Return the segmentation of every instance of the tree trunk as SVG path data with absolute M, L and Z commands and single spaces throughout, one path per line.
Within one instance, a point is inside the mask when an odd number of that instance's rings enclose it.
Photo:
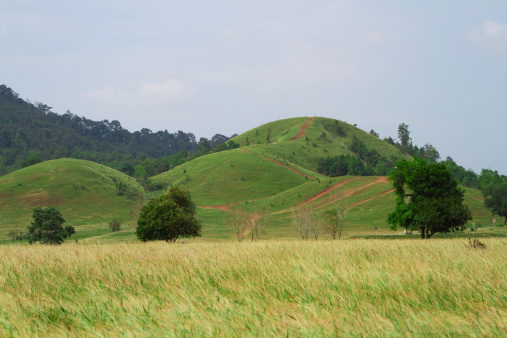
M 420 229 L 421 231 L 421 239 L 425 239 L 425 227 L 421 227 Z

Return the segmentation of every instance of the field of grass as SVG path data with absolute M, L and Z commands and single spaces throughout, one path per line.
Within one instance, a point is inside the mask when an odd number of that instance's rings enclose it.
M 481 239 L 486 245 L 485 249 L 466 248 L 464 239 L 424 241 L 414 240 L 373 241 L 369 240 L 327 241 L 290 241 L 205 243 L 189 240 L 189 244 L 150 243 L 146 244 L 84 244 L 68 243 L 61 246 L 19 245 L 0 246 L 0 336 L 185 336 L 400 336 L 507 336 L 507 241 L 503 239 Z

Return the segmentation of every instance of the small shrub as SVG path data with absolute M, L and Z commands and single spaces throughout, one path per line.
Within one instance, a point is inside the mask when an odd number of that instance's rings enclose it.
M 117 219 L 113 219 L 114 220 L 110 223 L 109 224 L 109 228 L 113 231 L 111 232 L 120 231 L 121 227 L 121 221 Z
M 469 244 L 465 243 L 465 247 L 469 248 L 478 249 L 484 249 L 486 248 L 486 244 L 482 242 L 477 238 L 474 238 L 474 240 L 471 240 L 471 238 L 468 238 L 468 243 Z

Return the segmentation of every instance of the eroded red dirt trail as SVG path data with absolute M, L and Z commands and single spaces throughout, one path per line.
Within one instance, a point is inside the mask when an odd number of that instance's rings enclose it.
M 309 199 L 297 205 L 296 207 L 299 207 L 305 205 L 314 201 L 328 194 L 334 190 L 347 183 L 353 180 L 356 180 L 360 177 L 357 177 L 346 180 L 345 180 L 335 185 L 320 192 Z
M 300 139 L 304 134 L 307 128 L 311 122 L 314 118 L 315 117 L 311 117 L 307 119 L 301 127 L 299 133 L 290 141 L 294 141 Z

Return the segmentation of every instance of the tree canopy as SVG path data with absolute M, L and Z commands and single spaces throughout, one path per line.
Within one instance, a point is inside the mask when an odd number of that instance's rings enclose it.
M 488 184 L 483 190 L 483 194 L 485 198 L 484 203 L 485 207 L 489 208 L 492 212 L 492 214 L 496 214 L 504 218 L 504 224 L 507 224 L 507 181 L 500 182 L 492 183 Z
M 178 187 L 171 187 L 168 193 L 156 198 L 150 200 L 142 209 L 138 221 L 136 232 L 137 237 L 142 241 L 164 240 L 168 242 L 175 242 L 179 236 L 188 237 L 197 237 L 201 235 L 201 226 L 195 218 L 195 205 L 191 200 L 189 193 Z
M 33 218 L 34 220 L 28 228 L 28 235 L 29 243 L 31 244 L 38 241 L 43 244 L 59 244 L 63 243 L 64 239 L 75 233 L 73 226 L 67 226 L 63 227 L 64 220 L 60 211 L 51 206 L 44 209 L 40 207 L 33 208 Z
M 460 188 L 445 165 L 439 163 L 429 164 L 424 159 L 416 157 L 414 161 L 401 160 L 396 163 L 396 170 L 390 173 L 388 179 L 393 182 L 393 186 L 396 197 L 396 209 L 388 215 L 388 221 L 393 231 L 400 227 L 410 230 L 420 230 L 422 239 L 429 238 L 438 232 L 446 233 L 458 230 L 464 230 L 466 222 L 472 219 L 470 209 L 463 204 L 464 196 L 464 190 Z

